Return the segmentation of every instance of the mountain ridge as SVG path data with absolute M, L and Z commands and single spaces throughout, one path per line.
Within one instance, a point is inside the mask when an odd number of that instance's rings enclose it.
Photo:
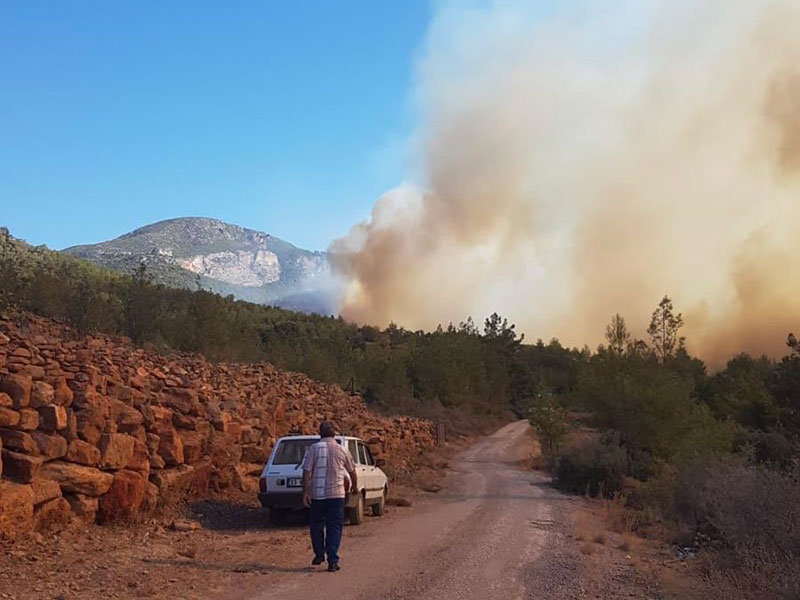
M 107 241 L 64 248 L 63 252 L 115 271 L 131 274 L 143 263 L 154 281 L 173 287 L 195 289 L 200 288 L 242 300 L 331 315 L 335 310 L 335 286 L 327 253 L 302 249 L 271 234 L 207 217 L 178 217 L 145 225 Z

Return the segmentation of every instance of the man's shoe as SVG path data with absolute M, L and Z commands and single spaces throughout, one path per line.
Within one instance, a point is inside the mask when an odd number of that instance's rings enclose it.
M 312 561 L 312 565 L 317 566 L 323 563 L 325 560 L 324 556 L 315 556 Z
M 335 572 L 339 570 L 340 570 L 340 568 L 338 562 L 329 562 L 328 565 L 328 569 L 326 569 L 330 572 Z

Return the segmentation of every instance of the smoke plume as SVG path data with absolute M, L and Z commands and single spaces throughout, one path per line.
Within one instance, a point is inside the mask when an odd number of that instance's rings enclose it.
M 569 345 L 597 344 L 612 314 L 623 313 L 636 334 L 643 336 L 652 310 L 665 293 L 683 313 L 689 349 L 716 364 L 738 350 L 782 355 L 786 333 L 800 325 L 800 22 L 800 4 L 794 0 L 665 0 L 645 2 L 492 3 L 475 6 L 460 2 L 438 5 L 417 68 L 414 96 L 420 119 L 411 143 L 415 184 L 405 183 L 377 200 L 370 217 L 332 245 L 337 267 L 350 284 L 340 304 L 344 316 L 381 326 L 393 321 L 410 328 L 425 328 L 499 311 L 532 339 L 556 337 Z

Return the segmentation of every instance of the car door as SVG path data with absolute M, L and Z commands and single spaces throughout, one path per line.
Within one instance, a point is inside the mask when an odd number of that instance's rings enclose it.
M 353 459 L 359 484 L 359 487 L 363 488 L 366 486 L 367 478 L 364 465 L 361 461 L 361 457 L 358 445 L 358 440 L 350 439 L 347 446 Z
M 384 488 L 388 482 L 384 472 L 377 465 L 377 463 L 368 445 L 364 444 L 365 449 L 367 454 L 367 458 L 370 465 L 371 486 L 375 491 L 375 496 L 379 497 L 382 495 Z
M 358 444 L 359 457 L 363 464 L 364 478 L 364 485 L 366 489 L 367 498 L 375 498 L 379 495 L 375 488 L 378 487 L 376 480 L 376 472 L 374 464 L 374 461 L 368 448 L 363 442 L 359 441 Z

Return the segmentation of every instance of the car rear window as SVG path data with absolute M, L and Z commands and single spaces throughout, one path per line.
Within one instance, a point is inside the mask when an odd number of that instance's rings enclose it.
M 297 439 L 295 440 L 285 440 L 279 443 L 274 456 L 272 465 L 297 465 L 302 462 L 307 448 L 318 440 L 314 439 Z

